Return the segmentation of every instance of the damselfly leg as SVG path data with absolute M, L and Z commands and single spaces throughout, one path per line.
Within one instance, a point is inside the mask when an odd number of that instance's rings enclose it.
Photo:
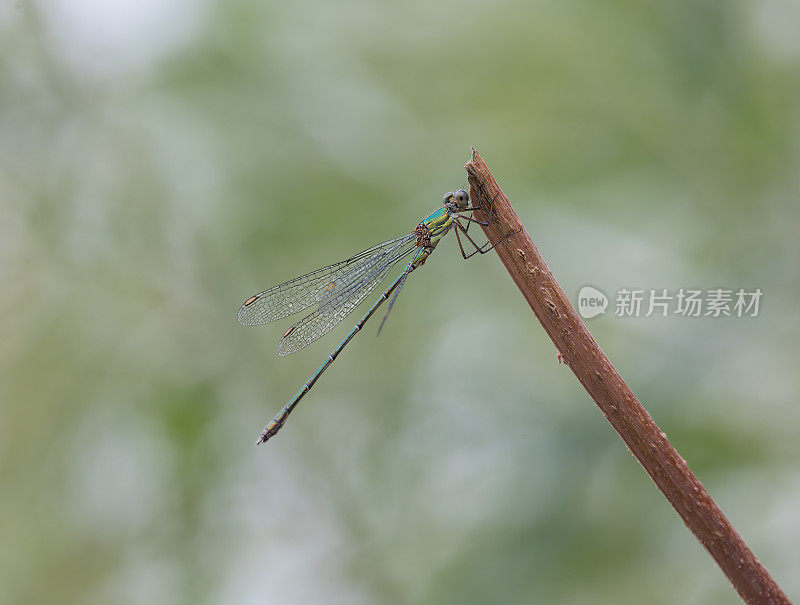
M 490 202 L 489 206 L 489 210 L 486 221 L 479 221 L 473 217 L 463 216 L 459 216 L 455 221 L 456 233 L 456 237 L 463 259 L 466 260 L 477 254 L 485 254 L 509 237 L 520 233 L 521 229 L 514 232 L 509 232 L 502 238 L 493 244 L 489 240 L 481 246 L 477 244 L 468 233 L 470 224 L 474 222 L 482 226 L 487 226 L 491 220 L 494 205 L 495 201 L 499 194 L 497 192 Z M 465 253 L 463 245 L 460 238 L 459 232 L 460 230 L 475 249 L 470 254 Z M 481 209 L 482 205 L 481 201 L 482 197 L 483 183 L 478 186 L 478 205 L 463 210 L 464 212 L 468 211 L 472 211 Z M 462 225 L 460 221 L 462 219 L 467 221 L 466 226 Z
M 508 233 L 499 240 L 493 244 L 489 241 L 488 241 L 480 247 L 468 234 L 466 228 L 456 221 L 456 237 L 463 259 L 466 260 L 477 254 L 485 254 L 504 241 L 509 237 L 520 233 L 522 229 Z M 475 248 L 475 250 L 468 254 L 465 253 L 459 234 L 459 229 Z

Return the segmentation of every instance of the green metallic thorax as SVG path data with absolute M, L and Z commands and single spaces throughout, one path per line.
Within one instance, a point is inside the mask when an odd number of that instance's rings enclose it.
M 418 251 L 411 263 L 416 267 L 422 265 L 438 243 L 454 225 L 454 215 L 450 213 L 446 207 L 442 207 L 423 219 L 418 228 L 423 227 L 427 230 L 428 245 Z
M 422 222 L 430 231 L 430 239 L 431 247 L 435 247 L 445 234 L 452 228 L 454 220 L 454 216 L 448 212 L 447 208 L 442 207 L 425 218 Z

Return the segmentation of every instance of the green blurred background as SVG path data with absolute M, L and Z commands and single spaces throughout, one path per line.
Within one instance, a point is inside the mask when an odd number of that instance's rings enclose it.
M 346 2 L 13 0 L 0 8 L 0 603 L 738 603 L 738 597 L 577 383 L 493 254 L 464 263 L 450 238 L 409 282 L 379 340 L 371 324 L 335 363 L 278 438 L 258 450 L 252 444 L 262 426 L 301 385 L 356 320 L 356 313 L 325 340 L 287 358 L 277 358 L 274 345 L 289 324 L 244 329 L 235 322 L 237 307 L 253 293 L 412 229 L 451 188 L 465 184 L 470 145 L 481 151 L 568 295 L 591 283 L 613 297 L 618 288 L 761 288 L 764 294 L 758 318 L 595 318 L 588 326 L 638 396 L 791 599 L 800 599 L 800 365 L 797 262 L 800 255 L 800 4 L 793 0 L 638 2 Z

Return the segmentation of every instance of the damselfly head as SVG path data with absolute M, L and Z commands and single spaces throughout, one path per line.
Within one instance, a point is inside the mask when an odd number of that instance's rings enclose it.
M 454 192 L 448 192 L 443 199 L 443 203 L 454 211 L 466 209 L 469 204 L 469 194 L 463 189 L 459 189 Z

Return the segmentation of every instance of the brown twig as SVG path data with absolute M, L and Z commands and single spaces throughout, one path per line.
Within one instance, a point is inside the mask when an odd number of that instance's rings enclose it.
M 791 603 L 787 597 L 758 560 L 620 376 L 594 339 L 562 290 L 479 154 L 473 149 L 472 159 L 467 165 L 471 200 L 476 201 L 481 188 L 481 209 L 474 212 L 477 220 L 486 221 L 488 217 L 488 201 L 496 196 L 491 219 L 484 230 L 490 241 L 497 242 L 507 234 L 520 231 L 495 246 L 498 255 L 564 360 L 631 451 L 697 538 L 716 561 L 746 603 Z

